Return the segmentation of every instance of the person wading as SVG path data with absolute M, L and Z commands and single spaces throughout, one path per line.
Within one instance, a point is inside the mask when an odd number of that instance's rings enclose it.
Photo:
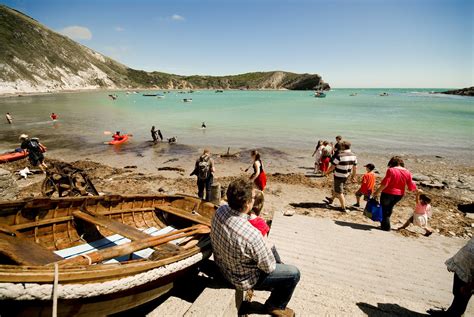
M 211 188 L 213 181 L 213 175 L 215 172 L 215 165 L 213 160 L 211 156 L 210 150 L 205 149 L 200 157 L 196 160 L 195 167 L 193 171 L 189 176 L 196 175 L 197 177 L 198 195 L 202 200 L 204 197 L 204 189 L 206 193 L 205 196 L 205 201 L 210 201 L 210 196 Z

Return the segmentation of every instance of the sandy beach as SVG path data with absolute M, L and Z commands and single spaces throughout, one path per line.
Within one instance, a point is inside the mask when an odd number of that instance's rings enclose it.
M 115 155 L 89 156 L 79 157 L 72 151 L 60 150 L 52 150 L 46 154 L 47 160 L 54 165 L 55 160 L 62 160 L 84 170 L 92 180 L 99 192 L 106 194 L 132 194 L 181 193 L 196 195 L 195 177 L 189 177 L 196 159 L 203 149 L 177 144 L 159 143 L 155 145 L 150 142 L 147 148 L 142 148 Z M 264 213 L 267 218 L 271 219 L 274 213 L 290 210 L 302 215 L 335 219 L 340 219 L 357 223 L 372 223 L 362 215 L 362 208 L 353 208 L 346 214 L 338 212 L 324 203 L 324 198 L 330 194 L 332 186 L 332 177 L 319 177 L 313 173 L 313 160 L 310 152 L 290 153 L 268 148 L 261 148 L 266 171 L 269 176 Z M 430 223 L 439 235 L 469 238 L 473 233 L 472 220 L 458 210 L 458 204 L 471 203 L 474 199 L 474 172 L 471 165 L 452 164 L 452 159 L 436 157 L 413 157 L 405 156 L 406 167 L 417 177 L 423 179 L 428 178 L 430 182 L 443 184 L 443 189 L 430 188 L 419 184 L 421 188 L 433 197 L 433 217 Z M 224 189 L 230 181 L 238 177 L 250 175 L 244 171 L 250 164 L 249 150 L 230 149 L 231 157 L 220 157 L 228 151 L 224 148 L 211 148 L 216 165 L 215 182 L 220 183 Z M 11 196 L 22 198 L 40 195 L 41 175 L 35 175 L 25 180 L 21 179 L 15 182 L 18 190 L 11 188 Z M 386 169 L 386 163 L 392 155 L 360 154 L 358 158 L 360 167 L 358 173 L 360 181 L 365 164 L 372 163 L 376 166 L 378 183 L 382 179 Z M 397 207 L 392 219 L 395 228 L 402 224 L 411 214 L 414 203 L 414 195 L 409 192 Z M 356 183 L 350 183 L 346 195 L 349 206 L 355 203 L 355 193 L 360 185 Z M 3 164 L 1 167 L 14 172 L 26 166 L 27 160 Z M 412 226 L 408 229 L 399 234 L 414 236 L 421 232 Z

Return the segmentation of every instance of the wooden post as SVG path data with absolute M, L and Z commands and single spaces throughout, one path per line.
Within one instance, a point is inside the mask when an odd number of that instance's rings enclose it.
M 219 205 L 221 200 L 221 187 L 220 183 L 215 183 L 211 185 L 211 187 L 210 202 L 216 205 Z

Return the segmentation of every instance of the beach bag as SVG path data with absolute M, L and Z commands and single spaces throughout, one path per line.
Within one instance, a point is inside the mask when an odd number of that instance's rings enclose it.
M 204 180 L 208 178 L 209 177 L 210 167 L 210 158 L 208 157 L 201 157 L 198 164 L 198 173 L 197 175 L 199 179 Z
M 364 215 L 374 221 L 382 222 L 382 208 L 379 202 L 375 199 L 371 198 L 372 199 L 369 199 L 364 210 Z
M 259 175 L 255 180 L 255 184 L 259 190 L 263 191 L 265 189 L 267 182 L 267 177 L 265 173 L 262 169 Z

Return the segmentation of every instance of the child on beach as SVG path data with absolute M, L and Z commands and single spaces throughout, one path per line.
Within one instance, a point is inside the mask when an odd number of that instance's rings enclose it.
M 262 191 L 256 191 L 254 200 L 254 204 L 249 214 L 249 220 L 250 224 L 261 232 L 262 236 L 266 239 L 268 235 L 270 228 L 267 223 L 260 215 L 261 211 L 263 208 L 264 200 L 264 196 Z M 275 247 L 275 245 L 271 245 L 270 248 L 275 258 L 276 263 L 282 263 L 281 259 Z
M 408 219 L 404 225 L 396 230 L 401 230 L 407 228 L 411 223 L 424 229 L 425 229 L 425 236 L 429 236 L 433 233 L 433 229 L 429 227 L 428 223 L 428 219 L 431 215 L 431 198 L 420 191 L 418 191 L 416 197 L 416 204 L 414 212 L 412 216 Z
M 374 191 L 375 183 L 375 176 L 374 172 L 373 172 L 375 168 L 374 164 L 370 163 L 364 166 L 366 168 L 366 172 L 363 176 L 361 185 L 357 192 L 355 194 L 357 200 L 356 204 L 352 205 L 355 207 L 360 207 L 360 199 L 363 195 L 365 201 L 368 201 L 371 195 Z

